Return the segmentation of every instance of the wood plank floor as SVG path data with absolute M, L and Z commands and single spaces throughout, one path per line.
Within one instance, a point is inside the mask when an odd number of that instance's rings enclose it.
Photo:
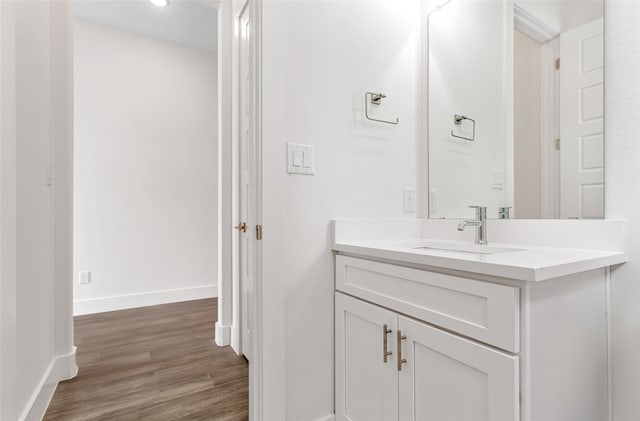
M 248 366 L 244 357 L 238 357 L 230 347 L 217 347 L 213 341 L 215 320 L 217 316 L 217 299 L 208 299 L 75 317 L 75 342 L 78 347 L 77 356 L 79 372 L 77 377 L 59 384 L 45 417 L 45 421 L 102 420 L 206 420 L 239 421 L 248 419 Z

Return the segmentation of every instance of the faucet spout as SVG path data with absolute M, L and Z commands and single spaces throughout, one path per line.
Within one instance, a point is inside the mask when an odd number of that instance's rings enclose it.
M 460 231 L 464 231 L 464 229 L 468 226 L 480 226 L 481 222 L 482 221 L 476 220 L 463 220 L 458 223 L 457 228 Z

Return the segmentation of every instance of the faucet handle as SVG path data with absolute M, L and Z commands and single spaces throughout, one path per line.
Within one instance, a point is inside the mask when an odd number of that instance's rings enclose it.
M 510 209 L 512 209 L 511 205 L 507 207 L 499 207 L 498 210 L 498 218 L 501 219 L 510 219 Z

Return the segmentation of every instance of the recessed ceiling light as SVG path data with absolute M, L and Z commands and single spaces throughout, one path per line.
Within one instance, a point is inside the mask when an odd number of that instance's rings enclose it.
M 167 0 L 149 0 L 150 2 L 156 6 L 161 7 L 165 7 L 169 5 L 169 1 Z

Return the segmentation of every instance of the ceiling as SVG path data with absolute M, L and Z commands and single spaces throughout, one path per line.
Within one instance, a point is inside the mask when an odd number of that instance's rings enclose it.
M 594 20 L 603 16 L 603 0 L 517 0 L 514 2 L 544 24 L 551 30 L 557 34 Z
M 215 53 L 217 49 L 217 12 L 214 1 L 206 0 L 170 0 L 169 6 L 163 8 L 155 6 L 147 0 L 73 0 L 72 7 L 74 18 L 80 19 L 150 36 L 200 50 Z

